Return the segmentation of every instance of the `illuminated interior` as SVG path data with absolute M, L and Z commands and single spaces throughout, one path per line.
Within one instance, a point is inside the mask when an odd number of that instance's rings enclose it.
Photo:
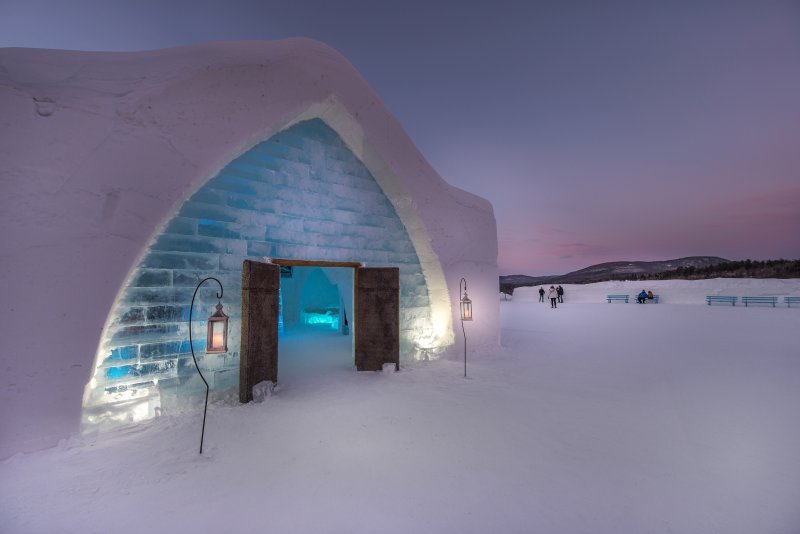
M 351 320 L 353 305 L 353 268 L 317 267 L 293 267 L 290 275 L 282 275 L 281 280 L 282 322 L 286 331 L 318 330 L 331 330 L 343 332 L 345 324 L 344 319 L 349 309 Z

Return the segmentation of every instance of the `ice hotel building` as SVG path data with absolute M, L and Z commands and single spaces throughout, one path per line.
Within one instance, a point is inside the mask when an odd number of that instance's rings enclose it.
M 204 323 L 216 303 L 216 284 L 200 288 L 194 308 L 195 352 L 213 391 L 241 388 L 244 339 L 266 320 L 246 303 L 261 286 L 242 287 L 249 267 L 283 269 L 276 286 L 279 307 L 268 328 L 327 328 L 349 336 L 359 328 L 358 286 L 372 283 L 397 294 L 399 362 L 460 355 L 463 348 L 458 311 L 460 279 L 466 277 L 476 319 L 468 326 L 469 351 L 484 352 L 498 344 L 497 236 L 492 206 L 485 200 L 446 184 L 433 170 L 369 86 L 341 55 L 316 41 L 294 39 L 282 41 L 218 43 L 147 52 L 98 53 L 29 49 L 0 49 L 0 159 L 3 304 L 0 456 L 48 446 L 79 430 L 149 419 L 196 393 L 195 371 L 188 342 L 190 302 L 199 280 L 214 276 L 224 285 L 223 305 L 230 318 L 226 352 L 205 353 Z M 358 281 L 361 268 L 396 273 L 392 281 Z

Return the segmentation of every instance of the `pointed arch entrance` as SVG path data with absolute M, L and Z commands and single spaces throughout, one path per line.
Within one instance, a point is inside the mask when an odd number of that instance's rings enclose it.
M 321 119 L 310 119 L 293 124 L 243 152 L 180 203 L 155 236 L 126 280 L 111 310 L 96 355 L 92 377 L 85 390 L 83 417 L 84 429 L 101 424 L 134 421 L 184 409 L 189 398 L 203 389 L 193 364 L 188 339 L 188 309 L 194 287 L 201 278 L 214 275 L 225 286 L 225 308 L 230 317 L 229 352 L 222 354 L 205 354 L 199 364 L 212 380 L 212 390 L 221 391 L 239 387 L 240 370 L 241 288 L 243 260 L 263 261 L 264 257 L 312 258 L 398 267 L 400 272 L 400 350 L 406 358 L 418 357 L 418 347 L 447 344 L 447 337 L 437 337 L 440 328 L 448 329 L 449 299 L 437 298 L 446 289 L 437 260 L 425 251 L 431 241 L 424 238 L 424 225 L 400 217 L 408 202 L 393 202 L 398 192 L 386 189 L 340 134 Z M 211 295 L 198 295 L 197 309 L 217 304 Z

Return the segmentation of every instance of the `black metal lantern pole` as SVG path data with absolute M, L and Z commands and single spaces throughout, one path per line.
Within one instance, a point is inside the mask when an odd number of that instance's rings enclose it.
M 464 336 L 464 377 L 467 378 L 467 343 L 464 325 L 464 321 L 472 321 L 472 303 L 467 294 L 467 283 L 465 278 L 461 278 L 459 287 L 460 303 L 460 315 L 462 328 L 462 332 Z M 462 291 L 462 283 L 463 285 L 463 294 Z
M 200 448 L 199 452 L 202 454 L 207 407 L 209 391 L 209 386 L 200 369 L 196 359 L 193 347 L 192 330 L 193 305 L 197 292 L 204 282 L 211 280 L 215 280 L 220 287 L 220 292 L 216 294 L 218 299 L 220 302 L 223 295 L 223 288 L 221 282 L 217 279 L 212 277 L 208 277 L 199 282 L 194 292 L 190 306 L 189 325 L 189 333 L 190 347 L 194 363 L 198 373 L 206 386 L 206 390 L 202 429 L 201 434 Z M 221 311 L 221 304 L 218 304 L 218 311 Z M 227 329 L 227 324 L 225 324 L 225 328 Z M 212 332 L 210 328 L 208 332 Z

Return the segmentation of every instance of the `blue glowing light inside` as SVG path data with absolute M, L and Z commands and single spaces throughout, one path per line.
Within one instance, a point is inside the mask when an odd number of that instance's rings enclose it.
M 106 378 L 110 379 L 114 379 L 121 378 L 129 374 L 132 366 L 121 366 L 119 367 L 112 367 L 105 370 Z
M 329 327 L 333 330 L 338 330 L 339 326 L 339 318 L 338 314 L 333 314 L 329 313 L 325 314 L 311 313 L 303 313 L 303 323 L 307 325 L 318 326 L 325 326 Z
M 278 328 L 278 332 L 283 334 L 284 330 L 283 309 L 283 302 L 281 290 L 279 287 L 278 297 L 279 295 L 279 307 Z

